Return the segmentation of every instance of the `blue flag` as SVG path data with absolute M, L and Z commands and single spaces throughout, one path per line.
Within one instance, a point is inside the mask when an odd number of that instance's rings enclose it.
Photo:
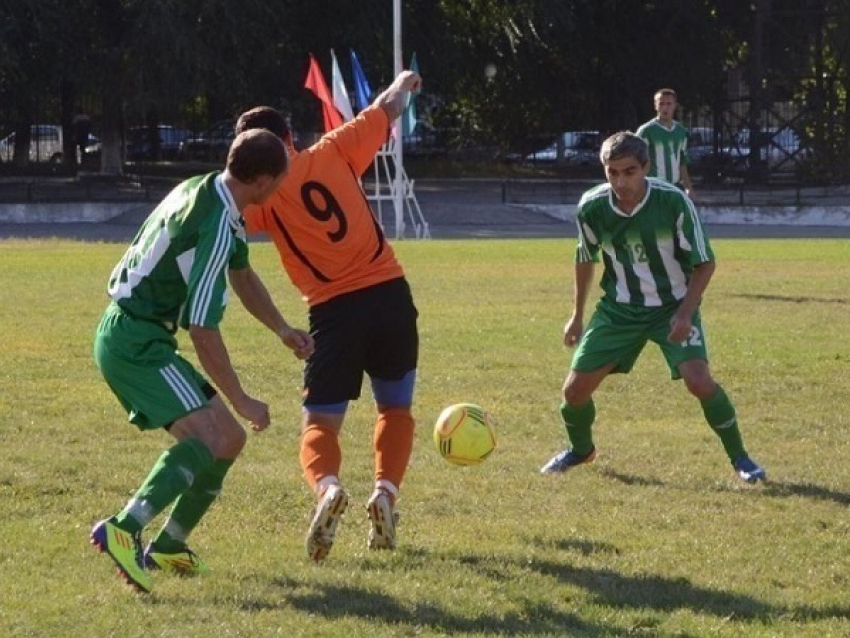
M 403 123 L 403 136 L 407 137 L 413 134 L 416 128 L 417 122 L 417 115 L 415 103 L 415 97 L 419 92 L 411 92 L 408 96 L 408 102 L 402 117 Z M 415 51 L 411 58 L 409 70 L 419 73 L 419 69 Z
M 354 81 L 356 106 L 359 112 L 369 106 L 372 91 L 355 53 L 351 48 L 350 53 L 352 69 Z

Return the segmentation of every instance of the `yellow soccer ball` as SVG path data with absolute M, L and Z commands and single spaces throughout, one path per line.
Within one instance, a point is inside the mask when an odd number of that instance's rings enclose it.
M 446 407 L 439 416 L 433 429 L 433 440 L 440 455 L 450 463 L 463 466 L 479 464 L 491 455 L 496 446 L 496 436 L 492 416 L 479 405 L 468 403 L 460 403 Z

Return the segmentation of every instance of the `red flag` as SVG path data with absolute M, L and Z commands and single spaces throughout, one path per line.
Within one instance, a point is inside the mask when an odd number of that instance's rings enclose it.
M 322 73 L 318 63 L 311 52 L 309 55 L 310 61 L 309 69 L 305 83 L 305 87 L 314 93 L 318 99 L 322 102 L 324 124 L 326 132 L 334 129 L 343 124 L 343 118 L 335 106 L 333 99 Z

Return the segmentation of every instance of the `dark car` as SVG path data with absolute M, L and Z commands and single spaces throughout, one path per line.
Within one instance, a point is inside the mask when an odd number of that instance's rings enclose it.
M 126 142 L 126 157 L 129 161 L 152 160 L 173 160 L 177 159 L 181 143 L 192 135 L 191 131 L 173 126 L 160 124 L 156 128 L 148 126 L 137 126 L 129 129 Z M 157 153 L 156 145 L 160 146 Z
M 179 154 L 182 159 L 215 162 L 225 161 L 230 145 L 235 137 L 234 132 L 235 121 L 231 120 L 222 120 L 199 134 L 185 139 L 181 145 Z
M 710 164 L 718 153 L 718 151 L 715 147 L 715 133 L 713 128 L 709 127 L 694 127 L 689 129 L 687 151 L 688 156 L 690 161 L 688 166 L 697 167 L 706 164 Z

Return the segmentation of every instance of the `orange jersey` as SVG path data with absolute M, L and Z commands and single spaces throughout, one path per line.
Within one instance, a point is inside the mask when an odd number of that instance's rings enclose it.
M 311 306 L 343 294 L 403 276 L 403 271 L 373 214 L 358 179 L 371 164 L 377 152 L 387 139 L 389 123 L 386 113 L 379 107 L 370 107 L 361 112 L 357 118 L 323 136 L 316 144 L 305 150 L 291 155 L 288 173 L 274 194 L 261 206 L 250 206 L 244 212 L 248 232 L 264 231 L 274 241 L 286 273 Z

